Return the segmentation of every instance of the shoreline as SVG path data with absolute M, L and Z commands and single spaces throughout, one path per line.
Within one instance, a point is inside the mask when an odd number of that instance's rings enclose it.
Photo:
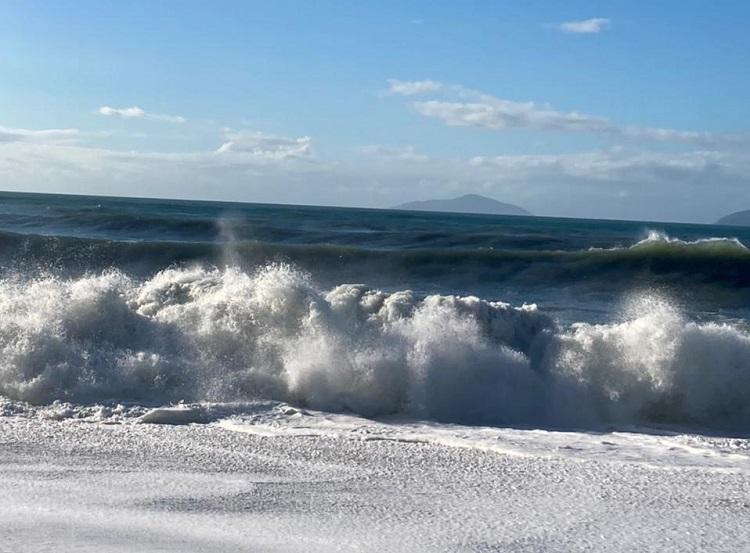
M 220 423 L 170 426 L 154 424 L 113 424 L 0 417 L 0 541 L 11 551 L 43 551 L 56 542 L 78 551 L 511 551 L 566 550 L 628 551 L 741 550 L 750 545 L 746 524 L 750 491 L 750 462 L 746 440 L 735 440 L 741 446 L 736 457 L 711 461 L 711 448 L 685 442 L 683 453 L 690 463 L 680 462 L 672 438 L 633 434 L 628 436 L 501 429 L 482 440 L 515 440 L 515 452 L 453 446 L 428 440 L 348 439 L 344 433 L 367 427 L 371 433 L 378 423 L 354 417 L 328 418 L 296 425 L 308 433 L 252 433 Z M 460 427 L 433 425 L 436 432 L 461 431 Z M 339 435 L 321 435 L 320 429 L 338 429 Z M 246 431 L 254 422 L 233 421 Z M 294 427 L 281 420 L 276 430 Z M 627 437 L 635 446 L 623 449 Z M 395 424 L 395 432 L 408 431 Z

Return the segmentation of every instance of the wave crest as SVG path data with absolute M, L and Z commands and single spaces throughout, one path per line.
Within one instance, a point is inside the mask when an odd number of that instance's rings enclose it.
M 672 237 L 660 231 L 650 230 L 645 238 L 632 245 L 629 249 L 634 250 L 643 249 L 656 246 L 668 246 L 676 250 L 692 250 L 699 251 L 701 250 L 719 255 L 723 252 L 730 253 L 739 253 L 750 254 L 750 250 L 737 238 L 717 237 L 702 238 L 700 239 L 687 241 Z

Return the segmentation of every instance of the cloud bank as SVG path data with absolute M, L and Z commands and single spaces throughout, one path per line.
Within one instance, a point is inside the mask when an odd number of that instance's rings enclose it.
M 567 154 L 491 155 L 459 157 L 428 156 L 411 146 L 399 148 L 379 144 L 361 148 L 351 157 L 331 161 L 316 155 L 311 138 L 274 136 L 255 131 L 226 131 L 216 135 L 216 145 L 210 149 L 176 153 L 124 151 L 60 141 L 56 129 L 26 131 L 24 140 L 0 141 L 0 181 L 6 190 L 124 195 L 376 207 L 387 207 L 419 198 L 451 197 L 470 192 L 484 194 L 522 206 L 540 215 L 678 220 L 709 222 L 745 204 L 750 173 L 750 156 L 742 149 L 723 151 L 698 150 L 678 153 L 609 149 Z

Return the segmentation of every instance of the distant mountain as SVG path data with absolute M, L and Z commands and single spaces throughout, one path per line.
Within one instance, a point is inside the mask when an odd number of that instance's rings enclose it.
M 417 201 L 409 202 L 396 206 L 392 209 L 407 210 L 463 213 L 484 214 L 509 215 L 530 215 L 532 214 L 520 207 L 510 204 L 500 202 L 490 198 L 474 194 L 468 194 L 453 199 Z
M 735 212 L 725 216 L 718 220 L 715 224 L 724 225 L 750 226 L 750 210 L 745 210 L 741 211 Z

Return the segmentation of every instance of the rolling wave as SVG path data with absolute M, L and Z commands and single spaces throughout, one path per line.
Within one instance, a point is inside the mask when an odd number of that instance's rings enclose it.
M 37 270 L 77 273 L 114 268 L 141 275 L 152 275 L 167 266 L 199 263 L 219 266 L 236 265 L 247 269 L 270 262 L 289 262 L 313 273 L 335 279 L 358 280 L 373 273 L 407 281 L 418 279 L 500 282 L 510 281 L 556 285 L 563 282 L 584 282 L 609 286 L 619 283 L 663 284 L 676 286 L 705 284 L 723 286 L 727 292 L 750 287 L 750 250 L 737 239 L 713 238 L 691 241 L 683 241 L 655 233 L 631 246 L 570 251 L 550 250 L 508 250 L 451 248 L 413 249 L 374 249 L 344 245 L 322 244 L 305 245 L 270 243 L 257 241 L 210 242 L 130 241 L 0 233 L 0 260 L 3 273 Z
M 443 421 L 477 424 L 540 424 L 590 426 L 612 423 L 670 423 L 727 429 L 746 428 L 750 421 L 750 333 L 734 325 L 691 322 L 667 301 L 648 295 L 631 299 L 615 323 L 560 326 L 533 305 L 515 307 L 470 296 L 432 295 L 423 297 L 406 290 L 390 293 L 346 283 L 326 290 L 317 288 L 308 274 L 285 264 L 268 264 L 250 272 L 235 268 L 174 267 L 138 280 L 116 269 L 78 277 L 11 277 L 0 281 L 0 395 L 40 405 L 59 400 L 86 403 L 125 400 L 145 402 L 206 401 L 237 401 L 253 398 L 277 399 L 328 411 L 349 411 L 368 416 L 397 413 Z
M 590 251 L 622 251 L 629 250 L 637 253 L 650 252 L 665 254 L 695 255 L 700 254 L 718 256 L 741 256 L 750 254 L 750 250 L 737 238 L 716 237 L 702 238 L 695 240 L 683 240 L 671 237 L 664 233 L 650 230 L 645 238 L 630 246 L 625 247 L 601 248 L 590 248 Z

